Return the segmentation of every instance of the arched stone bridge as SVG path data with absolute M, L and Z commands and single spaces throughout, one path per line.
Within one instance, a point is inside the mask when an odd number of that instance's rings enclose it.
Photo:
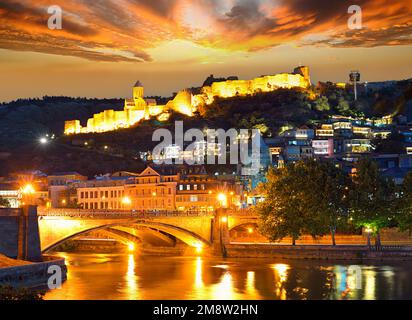
M 120 240 L 127 241 L 148 241 L 155 237 L 171 244 L 177 238 L 192 247 L 209 247 L 217 242 L 224 243 L 228 241 L 228 232 L 232 229 L 244 224 L 256 223 L 256 217 L 246 213 L 219 210 L 216 214 L 167 212 L 151 213 L 124 211 L 95 211 L 75 209 L 38 209 L 40 238 L 41 242 L 41 251 L 45 252 L 68 240 L 93 230 L 101 230 Z

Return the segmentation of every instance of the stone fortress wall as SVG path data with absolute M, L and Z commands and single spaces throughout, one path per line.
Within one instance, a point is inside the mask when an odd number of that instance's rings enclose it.
M 214 82 L 209 86 L 202 87 L 200 94 L 194 95 L 188 90 L 183 90 L 177 93 L 173 100 L 168 101 L 165 105 L 158 105 L 154 99 L 144 99 L 144 89 L 142 84 L 138 80 L 133 88 L 133 98 L 125 100 L 124 111 L 116 111 L 111 109 L 95 114 L 92 118 L 88 119 L 86 127 L 82 127 L 79 120 L 70 120 L 65 122 L 64 134 L 68 134 L 93 133 L 111 131 L 132 126 L 144 119 L 149 119 L 156 116 L 159 121 L 164 121 L 168 120 L 171 110 L 190 116 L 201 106 L 209 105 L 213 102 L 215 97 L 228 98 L 238 96 L 252 95 L 261 92 L 270 92 L 282 88 L 298 88 L 307 89 L 311 84 L 309 72 L 309 68 L 305 66 L 301 66 L 294 69 L 293 73 L 284 73 L 264 76 L 250 80 L 229 80 L 218 82 Z

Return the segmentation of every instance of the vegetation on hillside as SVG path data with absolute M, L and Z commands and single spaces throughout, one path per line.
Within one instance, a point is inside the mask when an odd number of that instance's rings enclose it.
M 112 132 L 97 134 L 85 134 L 66 137 L 62 136 L 65 120 L 80 119 L 83 125 L 93 114 L 110 108 L 120 111 L 123 107 L 123 99 L 94 99 L 59 97 L 45 97 L 41 99 L 18 100 L 10 103 L 0 105 L 0 174 L 5 174 L 11 170 L 18 170 L 35 168 L 50 173 L 56 171 L 78 171 L 83 174 L 92 175 L 117 170 L 133 170 L 141 167 L 140 153 L 153 149 L 157 142 L 152 141 L 152 132 L 158 128 L 166 128 L 174 132 L 174 120 L 184 120 L 184 130 L 191 128 L 258 128 L 265 137 L 276 136 L 284 125 L 300 126 L 306 124 L 310 125 L 333 114 L 377 116 L 403 110 L 406 102 L 412 98 L 412 86 L 410 82 L 398 82 L 393 88 L 374 91 L 360 92 L 358 102 L 354 103 L 352 90 L 339 89 L 330 84 L 322 86 L 318 96 L 314 98 L 312 92 L 301 90 L 290 90 L 282 89 L 268 93 L 261 93 L 251 96 L 240 96 L 227 99 L 216 98 L 213 104 L 199 109 L 193 118 L 174 113 L 165 124 L 154 119 L 143 121 L 133 127 Z M 57 138 L 47 145 L 41 146 L 38 139 L 46 134 L 55 134 Z M 396 148 L 396 144 L 380 145 L 378 140 L 376 144 L 381 149 Z M 167 98 L 156 97 L 160 103 Z

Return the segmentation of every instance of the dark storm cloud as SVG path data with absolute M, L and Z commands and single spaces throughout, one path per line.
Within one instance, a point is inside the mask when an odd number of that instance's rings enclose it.
M 230 11 L 225 14 L 225 17 L 221 21 L 226 24 L 231 28 L 233 28 L 249 35 L 254 35 L 262 33 L 265 33 L 276 26 L 276 20 L 272 18 L 268 18 L 259 8 L 259 1 L 255 0 L 245 0 L 243 1 L 239 1 L 232 7 Z

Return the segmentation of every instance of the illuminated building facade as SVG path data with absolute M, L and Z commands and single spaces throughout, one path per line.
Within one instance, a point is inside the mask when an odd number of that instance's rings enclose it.
M 159 121 L 166 121 L 169 117 L 170 109 L 192 117 L 194 110 L 192 101 L 193 97 L 189 91 L 185 90 L 179 92 L 173 100 L 168 101 L 166 105 L 158 105 L 155 99 L 144 99 L 144 87 L 138 80 L 133 88 L 133 99 L 125 99 L 123 111 L 117 111 L 110 109 L 93 115 L 93 118 L 88 118 L 86 127 L 82 127 L 79 120 L 70 120 L 65 122 L 64 132 L 66 135 L 84 133 L 94 133 L 110 131 L 129 127 L 137 123 L 143 119 L 149 119 L 156 116 Z
M 214 177 L 208 175 L 203 166 L 165 166 L 148 167 L 139 174 L 121 177 L 108 177 L 100 181 L 96 180 L 82 182 L 77 185 L 77 191 L 78 203 L 81 208 L 91 210 L 116 210 L 163 211 L 188 210 L 203 211 L 210 211 L 216 209 L 219 205 L 218 195 L 225 194 L 227 206 L 239 206 L 243 189 L 241 184 L 233 181 L 221 181 Z
M 199 95 L 193 95 L 189 90 L 184 90 L 177 93 L 173 100 L 169 100 L 165 105 L 158 105 L 155 99 L 144 99 L 144 89 L 142 84 L 138 80 L 133 88 L 133 98 L 125 100 L 123 111 L 117 111 L 110 109 L 93 115 L 93 118 L 88 118 L 86 126 L 82 126 L 79 120 L 70 120 L 65 122 L 64 132 L 66 135 L 84 133 L 94 133 L 117 130 L 117 129 L 129 127 L 136 124 L 143 119 L 149 119 L 156 116 L 159 121 L 165 121 L 169 118 L 171 110 L 190 116 L 199 109 L 197 107 L 208 105 L 214 102 L 214 97 L 228 98 L 238 96 L 252 95 L 261 92 L 270 92 L 282 88 L 299 88 L 306 89 L 311 85 L 308 67 L 301 66 L 294 69 L 294 73 L 283 73 L 275 75 L 264 76 L 250 80 L 228 80 L 220 82 L 214 82 L 209 86 L 203 86 Z

